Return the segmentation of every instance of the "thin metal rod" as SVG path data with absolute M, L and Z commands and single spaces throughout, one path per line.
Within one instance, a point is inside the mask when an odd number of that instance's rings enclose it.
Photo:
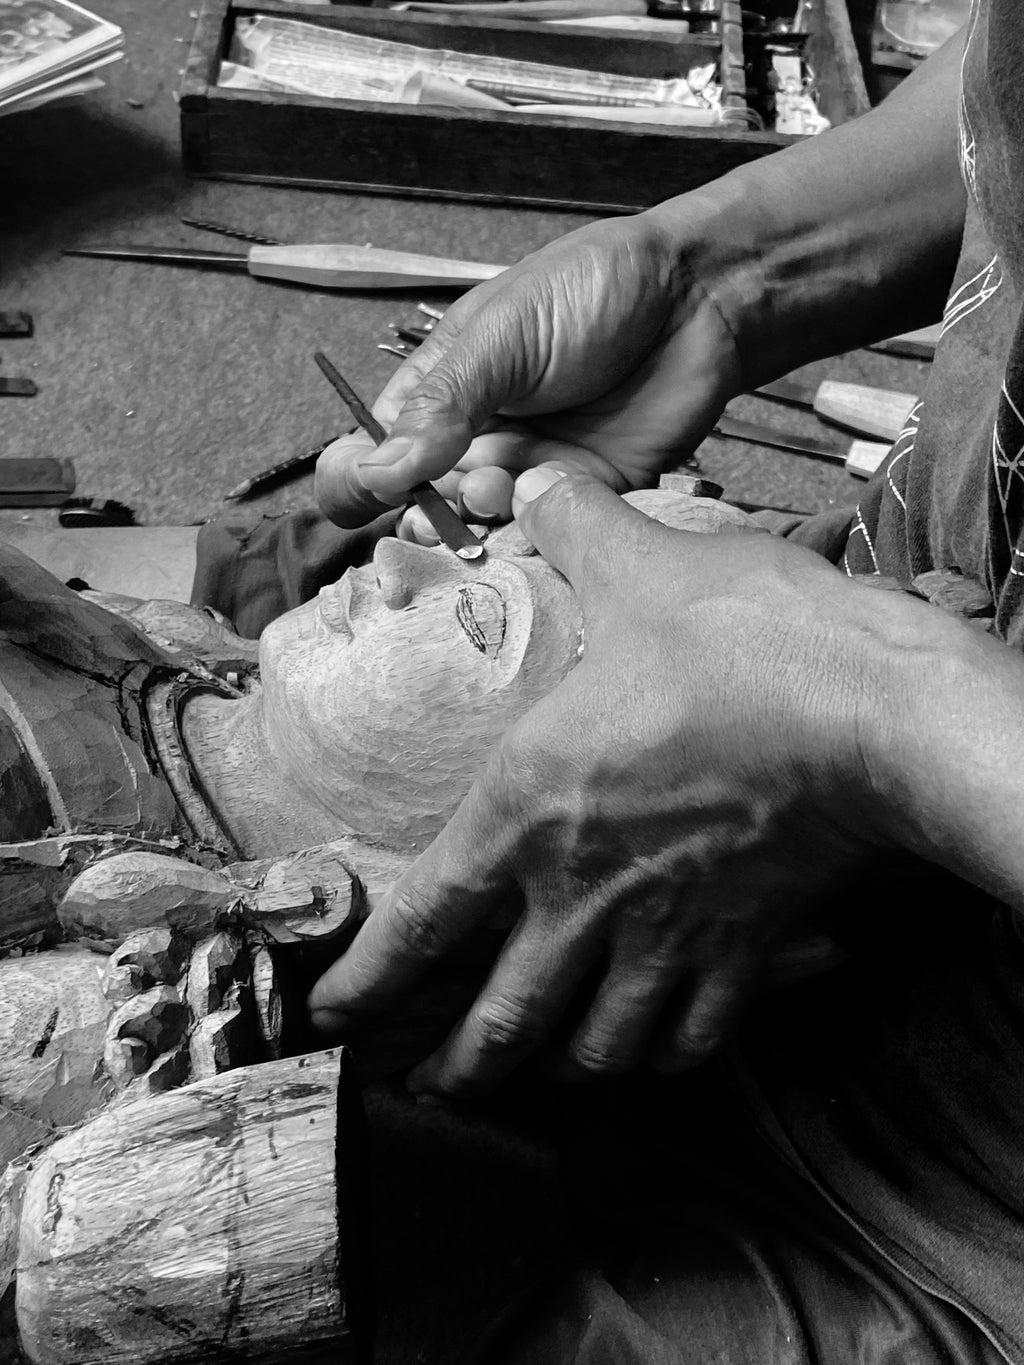
M 267 236 L 229 226 L 214 220 L 207 220 L 183 217 L 180 220 L 183 225 L 259 245 L 273 246 L 282 244 L 280 240 Z
M 466 560 L 477 559 L 485 554 L 483 543 L 473 534 L 432 485 L 425 481 L 411 489 L 411 495 L 430 522 L 442 542 L 459 557 Z M 356 421 L 378 447 L 387 440 L 388 434 L 344 378 L 321 351 L 313 354 L 317 365 L 347 406 Z

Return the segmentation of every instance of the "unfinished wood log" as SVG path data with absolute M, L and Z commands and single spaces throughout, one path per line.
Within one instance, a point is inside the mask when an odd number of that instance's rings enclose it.
M 346 1191 L 361 1180 L 347 1130 L 358 1102 L 340 1049 L 250 1067 L 116 1108 L 56 1142 L 37 1160 L 28 1181 L 21 1217 L 17 1279 L 17 1316 L 23 1348 L 34 1365 L 223 1365 L 243 1359 L 250 1365 L 277 1365 L 319 1347 L 340 1365 L 365 1359 L 358 1334 L 361 1305 L 348 1279 L 342 1246 L 358 1248 L 364 1230 L 353 1224 Z
M 74 1125 L 103 1107 L 109 1097 L 110 1087 L 97 1064 L 102 1055 L 110 1008 L 99 983 L 103 958 L 84 949 L 0 960 L 0 1170 L 31 1144 L 48 1139 L 56 1128 Z

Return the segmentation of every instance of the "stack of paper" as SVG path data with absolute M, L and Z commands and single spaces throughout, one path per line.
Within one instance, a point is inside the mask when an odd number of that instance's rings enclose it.
M 119 58 L 125 41 L 122 29 L 67 0 L 0 0 L 0 115 L 32 108 L 51 101 L 83 93 L 103 85 L 94 72 Z

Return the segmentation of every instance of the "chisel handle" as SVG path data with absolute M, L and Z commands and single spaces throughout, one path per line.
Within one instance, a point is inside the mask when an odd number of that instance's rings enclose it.
M 248 269 L 252 275 L 312 285 L 320 288 L 366 290 L 437 287 L 466 289 L 500 274 L 506 266 L 473 262 L 343 244 L 254 246 L 248 254 Z
M 863 440 L 853 440 L 846 456 L 845 465 L 847 472 L 854 476 L 866 479 L 870 478 L 890 453 L 891 445 L 882 443 Z
M 892 442 L 899 436 L 917 399 L 912 394 L 850 383 L 826 380 L 817 389 L 814 400 L 814 411 L 824 419 L 862 434 Z

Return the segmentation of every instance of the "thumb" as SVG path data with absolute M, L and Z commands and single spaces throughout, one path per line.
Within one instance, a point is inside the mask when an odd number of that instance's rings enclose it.
M 460 325 L 443 320 L 403 366 L 381 397 L 383 406 L 397 408 L 387 441 L 360 462 L 360 478 L 367 491 L 382 502 L 393 505 L 403 501 L 410 489 L 422 482 L 437 480 L 456 466 L 474 438 L 503 406 L 518 397 L 522 367 L 511 353 L 508 338 L 511 329 L 493 325 L 494 306 L 484 306 Z
M 635 568 L 638 555 L 644 553 L 662 528 L 596 478 L 576 472 L 567 472 L 552 465 L 539 465 L 522 473 L 515 483 L 512 506 L 514 518 L 524 534 L 543 557 L 567 579 L 575 591 L 585 614 L 613 587 L 624 581 Z

